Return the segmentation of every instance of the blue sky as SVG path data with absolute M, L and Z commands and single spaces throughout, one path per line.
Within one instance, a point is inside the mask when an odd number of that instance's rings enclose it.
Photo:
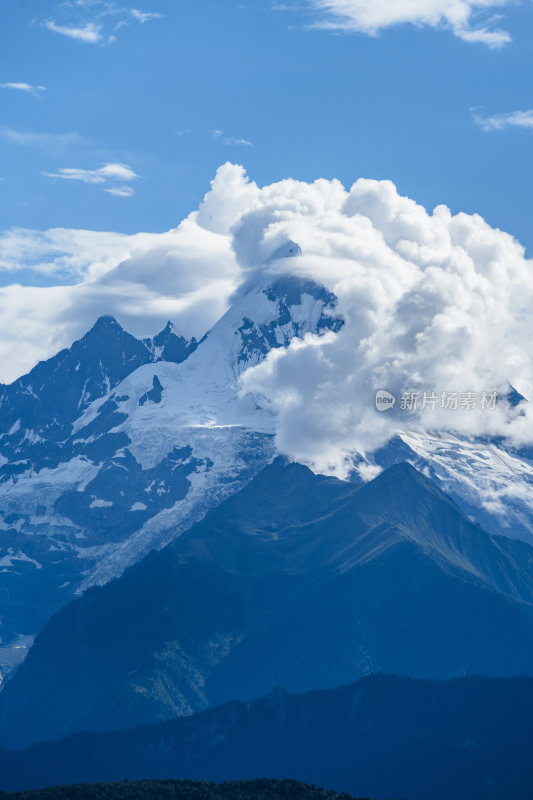
M 454 211 L 479 212 L 493 225 L 514 233 L 531 251 L 533 117 L 499 117 L 533 109 L 532 3 L 497 3 L 469 20 L 470 30 L 506 31 L 501 42 L 468 42 L 448 18 L 429 24 L 387 24 L 387 13 L 375 30 L 347 32 L 355 24 L 303 0 L 289 0 L 289 8 L 267 0 L 240 3 L 233 0 L 151 0 L 137 7 L 105 2 L 58 3 L 47 0 L 12 0 L 0 10 L 0 83 L 46 87 L 30 89 L 5 86 L 0 89 L 0 229 L 20 226 L 39 230 L 57 226 L 126 232 L 167 230 L 197 206 L 218 166 L 226 160 L 241 163 L 260 185 L 287 177 L 306 180 L 337 177 L 348 186 L 359 177 L 389 178 L 406 194 L 429 208 L 444 202 Z M 137 177 L 97 173 L 109 163 L 126 165 Z M 313 26 L 326 20 L 338 26 L 333 30 Z M 498 115 L 487 131 L 479 122 Z M 438 0 L 427 0 L 428 9 L 439 6 Z M 355 26 L 365 28 L 357 16 Z

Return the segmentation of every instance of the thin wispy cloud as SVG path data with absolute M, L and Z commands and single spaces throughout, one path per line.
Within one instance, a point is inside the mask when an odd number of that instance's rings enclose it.
M 0 131 L 0 138 L 17 145 L 43 151 L 49 154 L 55 155 L 59 155 L 75 146 L 87 145 L 87 141 L 78 132 L 58 133 L 48 133 L 21 131 L 7 127 L 3 127 Z
M 498 49 L 508 44 L 512 41 L 512 37 L 508 32 L 499 29 L 491 31 L 486 28 L 480 28 L 476 29 L 459 29 L 454 31 L 455 35 L 464 41 L 471 43 L 482 43 L 493 49 Z
M 90 22 L 81 27 L 65 25 L 60 25 L 52 20 L 47 20 L 44 24 L 47 29 L 54 32 L 73 39 L 81 41 L 85 43 L 99 43 L 102 39 L 102 25 Z
M 125 181 L 131 181 L 139 177 L 130 166 L 114 162 L 116 163 L 108 163 L 99 168 L 93 170 L 74 168 L 62 168 L 56 173 L 43 172 L 46 176 L 70 180 L 75 180 L 91 184 L 101 184 L 111 179 Z
M 215 129 L 211 131 L 212 138 L 220 143 L 225 146 L 237 146 L 252 147 L 254 146 L 252 142 L 244 138 L 229 137 L 225 137 L 223 130 Z
M 471 110 L 474 122 L 485 131 L 503 130 L 507 128 L 517 128 L 533 130 L 533 109 L 525 110 L 517 110 L 512 112 L 486 116 L 482 114 L 480 109 L 476 108 Z
M 129 197 L 133 196 L 135 192 L 131 186 L 118 186 L 114 187 L 105 188 L 104 191 L 105 191 L 113 196 L 120 197 Z
M 8 89 L 12 90 L 19 91 L 32 95 L 36 97 L 41 97 L 42 92 L 46 91 L 46 87 L 39 85 L 33 85 L 23 82 L 6 82 L 0 84 L 0 88 Z
M 102 44 L 111 43 L 117 40 L 116 32 L 135 23 L 143 24 L 160 19 L 165 15 L 155 11 L 145 11 L 141 9 L 124 6 L 108 0 L 68 0 L 57 6 L 54 16 L 44 21 L 44 27 L 53 32 L 87 44 Z
M 68 168 L 62 168 L 55 172 L 41 172 L 44 176 L 57 179 L 80 182 L 93 185 L 101 185 L 104 190 L 113 196 L 122 197 L 131 197 L 134 193 L 133 188 L 128 184 L 141 177 L 128 165 L 115 162 L 107 163 L 96 169 Z
M 451 31 L 455 36 L 469 43 L 481 43 L 491 48 L 497 49 L 509 43 L 512 38 L 508 31 L 492 26 L 494 19 L 487 19 L 486 14 L 490 8 L 501 8 L 514 5 L 514 0 L 436 0 L 397 0 L 393 3 L 388 0 L 308 0 L 308 7 L 318 13 L 311 27 L 360 33 L 374 36 L 384 29 L 399 25 L 411 24 L 420 27 L 440 28 Z
M 252 142 L 246 139 L 242 138 L 236 138 L 228 137 L 223 140 L 223 144 L 227 146 L 239 146 L 252 147 L 254 146 Z
M 144 12 L 138 9 L 130 9 L 130 13 L 136 20 L 142 24 L 151 21 L 163 18 L 163 14 L 156 12 Z

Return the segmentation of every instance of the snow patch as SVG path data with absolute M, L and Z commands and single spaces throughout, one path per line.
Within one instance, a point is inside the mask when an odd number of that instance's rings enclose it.
M 15 552 L 13 548 L 9 548 L 7 553 L 4 557 L 0 559 L 0 567 L 4 568 L 0 571 L 8 571 L 5 568 L 12 568 L 16 566 L 18 562 L 30 563 L 39 570 L 42 569 L 42 564 L 20 551 Z
M 11 427 L 8 432 L 8 436 L 11 436 L 15 434 L 19 430 L 21 426 L 21 422 L 20 417 Z
M 107 501 L 102 499 L 94 498 L 91 503 L 89 507 L 90 509 L 99 508 L 104 508 L 111 507 L 115 504 L 111 501 Z

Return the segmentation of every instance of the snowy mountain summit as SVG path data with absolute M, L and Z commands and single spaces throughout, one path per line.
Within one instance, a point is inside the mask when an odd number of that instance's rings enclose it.
M 154 548 L 159 549 L 254 476 L 274 455 L 272 416 L 256 398 L 239 394 L 238 377 L 250 366 L 258 364 L 272 349 L 288 346 L 295 337 L 339 330 L 343 323 L 336 310 L 336 298 L 322 286 L 305 279 L 280 276 L 253 287 L 237 301 L 199 343 L 179 336 L 170 324 L 154 338 L 141 341 L 127 333 L 112 317 L 102 317 L 85 337 L 9 386 L 0 388 L 0 590 L 7 599 L 1 621 L 0 671 L 5 675 L 24 657 L 32 638 L 51 614 L 80 590 L 109 580 Z M 291 242 L 274 256 L 283 259 L 300 251 Z

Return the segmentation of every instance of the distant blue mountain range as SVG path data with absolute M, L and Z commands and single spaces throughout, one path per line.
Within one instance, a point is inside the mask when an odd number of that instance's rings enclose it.
M 42 743 L 22 752 L 0 752 L 0 789 L 23 789 L 69 783 L 148 778 L 186 778 L 206 781 L 263 778 L 293 778 L 379 800 L 527 800 L 533 785 L 533 678 L 464 678 L 451 681 L 415 681 L 400 677 L 376 675 L 346 687 L 294 696 L 278 688 L 266 698 L 245 703 L 232 702 L 194 716 L 122 732 L 84 733 L 56 742 Z M 90 795 L 80 786 L 46 798 L 115 797 L 112 787 L 99 787 L 100 794 Z M 236 785 L 232 797 L 248 797 Z M 189 797 L 198 797 L 193 787 L 189 787 Z M 153 797 L 165 796 L 154 787 Z M 266 787 L 260 797 L 270 797 Z M 297 790 L 286 798 L 300 796 Z

